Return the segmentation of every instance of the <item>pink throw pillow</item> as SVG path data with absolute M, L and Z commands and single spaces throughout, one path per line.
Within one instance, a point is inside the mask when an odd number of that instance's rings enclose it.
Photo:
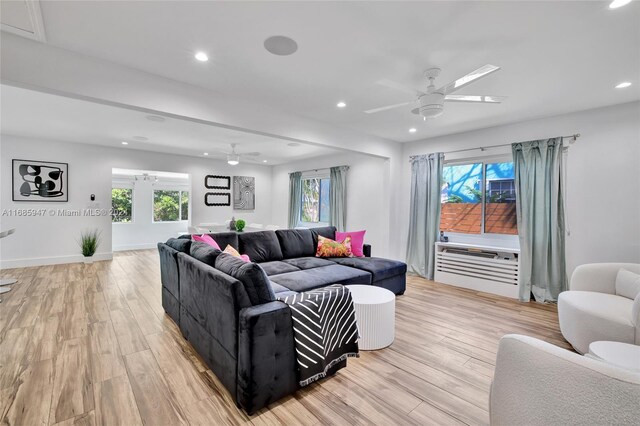
M 197 241 L 205 243 L 215 248 L 216 249 L 221 250 L 219 246 L 215 240 L 210 236 L 206 234 L 203 234 L 199 236 L 197 235 L 192 235 L 192 240 Z
M 361 231 L 347 232 L 336 232 L 336 241 L 343 242 L 347 236 L 351 236 L 351 247 L 352 253 L 354 257 L 364 257 L 363 248 L 364 242 L 364 238 L 366 230 Z

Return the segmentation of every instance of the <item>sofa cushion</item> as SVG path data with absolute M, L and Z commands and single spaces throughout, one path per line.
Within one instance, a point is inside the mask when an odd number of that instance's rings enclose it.
M 272 289 L 273 289 L 276 296 L 280 293 L 286 292 L 290 292 L 291 290 L 281 285 L 274 282 L 271 282 Z
M 604 293 L 584 291 L 563 291 L 558 298 L 558 314 L 561 332 L 565 338 L 580 353 L 587 353 L 590 342 L 602 340 L 634 343 L 635 327 L 632 322 L 632 313 L 634 301 L 625 297 Z
M 329 226 L 325 227 L 320 227 L 312 228 L 311 230 L 313 238 L 314 246 L 314 251 L 317 247 L 319 235 L 330 239 L 335 240 L 336 230 L 335 226 Z
M 274 290 L 272 288 L 269 279 L 263 269 L 258 265 L 254 263 L 249 263 L 231 255 L 226 253 L 221 253 L 217 258 L 215 264 L 215 268 L 242 282 L 252 304 L 257 305 L 275 300 Z
M 283 230 L 275 230 L 284 258 L 288 259 L 309 256 L 313 256 L 315 252 L 315 248 L 314 239 L 311 230 L 307 229 L 287 229 Z
M 301 269 L 285 261 L 272 261 L 270 262 L 266 262 L 260 263 L 260 267 L 261 266 L 268 276 L 280 274 L 290 272 L 295 272 Z
M 239 250 L 239 245 L 238 236 L 236 232 L 221 232 L 219 233 L 213 233 L 207 234 L 212 237 L 221 248 L 225 247 L 229 245 Z
M 299 257 L 301 258 L 290 259 L 286 259 L 282 261 L 298 269 L 303 270 L 332 265 L 334 263 L 329 260 L 313 257 Z
M 238 235 L 240 253 L 248 255 L 253 262 L 261 263 L 264 262 L 282 260 L 283 256 L 278 239 L 274 231 L 260 231 L 258 232 L 252 232 L 242 233 Z
M 213 267 L 215 267 L 215 263 L 218 256 L 220 255 L 221 251 L 212 247 L 209 244 L 197 241 L 192 241 L 190 247 L 189 254 L 196 259 Z
M 191 241 L 190 239 L 178 238 L 170 238 L 166 243 L 168 246 L 180 252 L 187 253 L 191 252 L 190 251 Z
M 297 292 L 301 292 L 335 283 L 350 284 L 371 284 L 371 276 L 368 272 L 340 265 L 334 264 L 326 266 L 282 274 L 269 277 L 271 281 Z
M 625 297 L 629 299 L 635 299 L 638 294 L 640 294 L 640 275 L 624 269 L 620 269 L 616 277 L 615 286 L 615 291 L 617 295 Z
M 368 257 L 353 257 L 349 258 L 331 258 L 330 260 L 338 264 L 360 269 L 372 273 L 372 282 L 378 281 L 395 276 L 405 274 L 407 270 L 406 264 L 402 262 L 393 260 L 374 257 L 366 258 Z

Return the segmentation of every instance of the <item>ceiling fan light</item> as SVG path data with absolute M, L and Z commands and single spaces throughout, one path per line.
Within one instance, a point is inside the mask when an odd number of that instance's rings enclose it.
M 227 163 L 230 165 L 234 166 L 239 164 L 239 156 L 237 155 L 228 155 L 227 158 Z

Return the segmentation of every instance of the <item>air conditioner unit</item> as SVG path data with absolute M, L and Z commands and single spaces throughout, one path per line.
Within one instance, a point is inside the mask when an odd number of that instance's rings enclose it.
M 444 243 L 436 243 L 435 274 L 433 279 L 437 282 L 500 295 L 518 299 L 519 271 L 519 250 L 514 249 L 466 244 Z

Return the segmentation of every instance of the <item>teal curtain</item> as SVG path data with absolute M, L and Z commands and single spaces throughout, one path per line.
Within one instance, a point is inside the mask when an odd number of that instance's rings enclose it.
M 412 173 L 411 182 L 409 230 L 407 249 L 407 264 L 410 271 L 429 279 L 433 279 L 435 262 L 435 244 L 439 235 L 441 204 L 442 174 L 444 158 L 444 153 L 434 153 L 434 154 L 411 157 L 411 167 Z
M 300 215 L 302 199 L 302 182 L 301 180 L 302 172 L 294 172 L 289 174 L 289 205 L 288 228 L 292 229 L 298 226 L 300 219 Z
M 519 300 L 529 302 L 532 293 L 537 302 L 556 301 L 559 293 L 567 289 L 567 282 L 565 256 L 565 230 L 563 192 L 563 148 L 562 137 L 512 144 L 517 199 L 516 204 L 518 231 L 520 243 L 520 285 Z
M 347 166 L 330 167 L 330 192 L 329 196 L 330 212 L 330 225 L 335 226 L 339 232 L 345 232 L 346 222 L 347 184 L 347 172 L 350 168 Z

